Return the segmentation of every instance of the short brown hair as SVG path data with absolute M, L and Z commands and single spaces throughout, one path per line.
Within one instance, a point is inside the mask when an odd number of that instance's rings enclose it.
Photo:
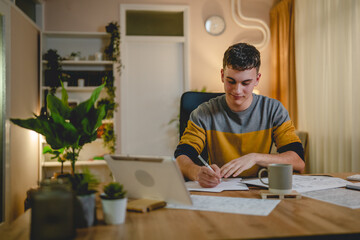
M 223 63 L 223 70 L 227 67 L 231 67 L 233 69 L 241 71 L 256 68 L 257 72 L 259 72 L 259 70 L 261 63 L 260 56 L 260 52 L 253 46 L 249 44 L 245 43 L 238 43 L 229 47 L 224 54 Z

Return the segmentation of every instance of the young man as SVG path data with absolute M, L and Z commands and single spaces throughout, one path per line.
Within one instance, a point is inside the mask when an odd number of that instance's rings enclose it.
M 228 48 L 224 55 L 221 73 L 221 78 L 224 85 L 225 94 L 202 104 L 192 112 L 186 129 L 175 152 L 175 157 L 184 176 L 191 180 L 196 180 L 204 187 L 213 187 L 219 184 L 222 177 L 240 177 L 256 176 L 261 167 L 265 167 L 272 163 L 283 163 L 292 164 L 294 171 L 303 172 L 305 165 L 304 160 L 304 154 L 301 142 L 295 133 L 295 129 L 290 119 L 287 111 L 279 101 L 264 96 L 252 94 L 254 87 L 258 85 L 261 76 L 259 72 L 260 64 L 260 52 L 254 47 L 245 43 L 239 43 Z M 212 170 L 204 166 L 198 166 L 191 160 L 198 157 L 204 148 L 207 143 L 209 160 Z M 276 145 L 280 154 L 269 154 L 273 141 Z

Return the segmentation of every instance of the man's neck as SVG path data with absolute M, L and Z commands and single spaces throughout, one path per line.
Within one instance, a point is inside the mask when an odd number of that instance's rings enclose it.
M 230 100 L 229 102 L 226 95 L 226 102 L 230 109 L 234 112 L 240 112 L 244 111 L 250 107 L 253 100 L 253 95 L 250 95 L 252 96 L 240 105 L 234 105 L 234 106 L 229 104 Z

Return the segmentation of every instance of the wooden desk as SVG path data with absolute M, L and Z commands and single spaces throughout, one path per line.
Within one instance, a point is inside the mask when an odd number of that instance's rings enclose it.
M 304 197 L 300 199 L 283 199 L 268 216 L 256 216 L 210 212 L 172 209 L 160 209 L 144 214 L 131 212 L 127 213 L 125 224 L 107 226 L 100 220 L 98 225 L 90 228 L 78 229 L 76 239 L 158 239 L 256 239 L 261 238 L 308 239 L 316 237 L 316 239 L 360 239 L 360 209 L 355 210 Z M 14 234 L 12 239 L 28 239 L 29 218 L 31 214 L 27 213 L 14 223 Z M 200 193 L 204 195 L 253 198 L 260 199 L 259 188 L 251 188 L 250 191 L 228 191 L 220 193 Z M 332 174 L 333 176 L 344 177 L 352 174 Z

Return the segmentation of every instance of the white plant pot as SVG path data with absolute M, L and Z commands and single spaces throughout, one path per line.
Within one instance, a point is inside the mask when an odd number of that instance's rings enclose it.
M 109 225 L 116 224 L 121 224 L 125 222 L 126 213 L 127 199 L 128 198 L 125 198 L 121 199 L 101 199 L 103 212 L 104 218 L 105 223 Z

